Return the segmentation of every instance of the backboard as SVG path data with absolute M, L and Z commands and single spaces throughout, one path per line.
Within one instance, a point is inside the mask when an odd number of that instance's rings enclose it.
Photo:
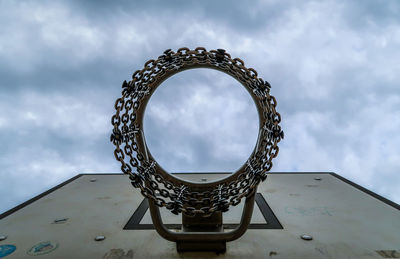
M 227 253 L 217 255 L 221 258 L 400 258 L 400 206 L 381 197 L 333 173 L 269 173 L 267 180 L 259 185 L 256 197 L 256 204 L 249 229 L 240 239 L 227 243 Z M 137 189 L 132 188 L 126 175 L 118 174 L 81 174 L 7 212 L 0 215 L 0 235 L 7 236 L 5 240 L 0 241 L 0 257 L 13 258 L 30 258 L 36 254 L 44 258 L 194 258 L 216 257 L 216 253 L 206 252 L 193 252 L 177 253 L 175 242 L 169 242 L 158 235 L 154 229 L 150 216 L 147 202 Z M 229 231 L 236 226 L 240 219 L 243 203 L 224 214 L 224 230 Z M 209 181 L 223 177 L 223 173 L 189 173 L 178 175 L 185 179 L 200 181 Z M 180 231 L 181 217 L 162 210 L 162 217 L 167 226 L 175 231 Z

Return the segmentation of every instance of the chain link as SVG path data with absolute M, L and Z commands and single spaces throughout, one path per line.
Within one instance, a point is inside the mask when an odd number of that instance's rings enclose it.
M 275 98 L 269 94 L 271 85 L 258 76 L 257 72 L 252 68 L 246 68 L 243 61 L 238 58 L 233 58 L 222 49 L 208 51 L 201 46 L 193 50 L 186 48 L 181 48 L 174 52 L 169 49 L 155 60 L 149 60 L 144 64 L 144 68 L 133 73 L 131 82 L 124 81 L 122 85 L 122 97 L 117 99 L 115 103 L 116 114 L 112 116 L 111 121 L 113 128 L 110 140 L 116 147 L 114 151 L 115 158 L 121 163 L 121 170 L 129 176 L 133 187 L 140 189 L 142 195 L 154 201 L 157 206 L 166 208 L 175 214 L 184 213 L 188 216 L 200 215 L 207 217 L 216 211 L 226 212 L 231 205 L 235 206 L 239 204 L 241 199 L 252 194 L 258 184 L 266 179 L 267 173 L 272 168 L 272 159 L 278 155 L 279 149 L 277 144 L 285 136 L 280 126 L 281 116 L 275 109 L 277 103 Z M 139 113 L 138 109 L 144 97 L 151 95 L 155 89 L 154 84 L 165 76 L 166 72 L 179 71 L 186 66 L 203 65 L 221 70 L 235 78 L 252 91 L 263 111 L 262 116 L 263 122 L 256 152 L 247 160 L 245 170 L 232 182 L 218 185 L 214 189 L 201 192 L 192 190 L 187 186 L 183 185 L 177 186 L 166 180 L 156 170 L 156 162 L 145 158 L 145 154 L 138 148 L 137 139 L 140 134 L 141 126 L 137 120 Z

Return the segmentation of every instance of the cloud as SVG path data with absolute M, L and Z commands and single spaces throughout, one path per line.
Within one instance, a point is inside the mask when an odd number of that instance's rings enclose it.
M 146 111 L 144 127 L 149 149 L 162 166 L 169 171 L 191 171 L 195 168 L 200 171 L 233 171 L 237 169 L 247 160 L 255 145 L 258 132 L 258 118 L 256 109 L 252 99 L 243 86 L 233 78 L 220 72 L 205 69 L 199 70 L 186 71 L 167 80 L 160 86 L 150 100 Z M 183 153 L 191 163 L 180 162 Z
M 93 172 L 119 172 L 119 166 L 112 156 L 113 147 L 108 141 L 111 128 L 110 119 L 113 113 L 113 102 L 120 94 L 122 81 L 127 79 L 149 59 L 158 57 L 165 49 L 202 46 L 208 49 L 224 48 L 235 57 L 240 57 L 262 77 L 272 84 L 271 93 L 276 96 L 286 138 L 280 145 L 280 154 L 274 162 L 273 171 L 334 171 L 396 202 L 400 202 L 400 178 L 396 175 L 400 168 L 399 136 L 400 94 L 399 88 L 400 6 L 397 1 L 307 1 L 294 3 L 290 1 L 258 1 L 245 5 L 240 1 L 223 2 L 207 1 L 198 2 L 178 1 L 115 2 L 69 1 L 20 2 L 4 1 L 0 5 L 0 93 L 1 178 L 8 180 L 0 185 L 0 197 L 9 197 L 1 202 L 0 210 L 5 210 L 78 173 Z M 152 98 L 146 114 L 145 133 L 151 149 L 157 160 L 170 171 L 197 170 L 233 170 L 241 165 L 254 147 L 257 131 L 257 115 L 247 93 L 229 77 L 214 71 L 192 71 L 177 75 L 165 82 Z

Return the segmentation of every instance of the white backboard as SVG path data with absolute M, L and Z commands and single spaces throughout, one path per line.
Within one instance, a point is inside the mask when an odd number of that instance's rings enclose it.
M 214 253 L 201 252 L 177 253 L 175 244 L 160 237 L 152 227 L 150 216 L 143 197 L 140 192 L 132 187 L 127 176 L 119 174 L 87 174 L 79 175 L 43 194 L 5 213 L 0 216 L 0 236 L 7 236 L 5 240 L 0 241 L 0 258 L 31 258 L 36 255 L 40 258 L 202 258 L 208 257 L 229 258 L 400 258 L 400 210 L 399 206 L 332 173 L 271 173 L 258 189 L 258 198 L 249 230 L 238 240 L 227 243 L 227 252 L 218 256 Z M 233 208 L 223 216 L 227 231 L 239 221 L 243 205 Z M 162 211 L 163 220 L 171 229 L 179 229 L 181 218 L 166 211 Z M 183 178 L 195 180 L 205 179 L 209 180 L 223 176 L 223 174 L 179 174 Z M 312 236 L 313 240 L 307 241 L 300 237 L 305 234 Z M 103 241 L 95 241 L 95 236 L 105 236 Z

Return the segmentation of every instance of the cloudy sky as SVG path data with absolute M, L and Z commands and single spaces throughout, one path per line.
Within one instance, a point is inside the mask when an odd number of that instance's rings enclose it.
M 149 59 L 158 57 L 165 49 L 194 48 L 200 46 L 210 49 L 224 48 L 234 57 L 239 57 L 272 85 L 271 93 L 276 96 L 285 136 L 272 170 L 288 172 L 314 171 L 335 172 L 395 202 L 400 203 L 400 46 L 400 3 L 396 1 L 231 1 L 121 1 L 0 1 L 0 152 L 0 213 L 5 211 L 79 173 L 120 173 L 119 165 L 113 155 L 113 146 L 109 141 L 114 102 L 121 94 L 121 83 L 126 80 Z M 233 171 L 247 159 L 256 142 L 258 117 L 252 100 L 243 87 L 229 76 L 210 70 L 191 70 L 169 78 L 153 95 L 146 112 L 144 129 L 150 150 L 160 164 L 169 171 Z

